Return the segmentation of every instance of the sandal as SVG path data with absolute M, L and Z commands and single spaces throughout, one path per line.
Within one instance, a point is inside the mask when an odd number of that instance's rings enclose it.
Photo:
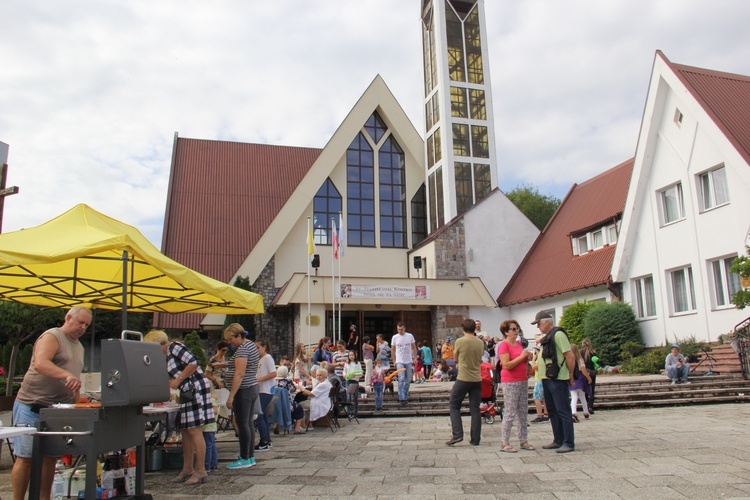
M 500 450 L 501 452 L 512 453 L 517 453 L 517 450 L 514 448 L 508 443 L 502 443 L 502 447 Z
M 572 419 L 574 423 L 579 423 L 579 420 L 576 414 L 573 414 Z
M 525 441 L 520 443 L 520 448 L 525 450 L 534 451 L 535 449 L 536 448 L 532 445 Z
M 188 473 L 180 472 L 180 474 L 169 481 L 172 483 L 182 483 L 186 481 L 193 475 L 193 471 L 192 471 Z
M 183 484 L 188 485 L 195 485 L 205 483 L 207 478 L 208 474 L 209 473 L 205 472 L 201 475 L 195 473 Z

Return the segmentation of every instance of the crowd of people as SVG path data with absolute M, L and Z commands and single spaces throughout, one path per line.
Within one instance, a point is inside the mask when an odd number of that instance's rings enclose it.
M 454 381 L 450 398 L 451 447 L 464 439 L 460 405 L 468 395 L 471 415 L 470 444 L 480 445 L 481 427 L 480 399 L 487 384 L 503 392 L 503 414 L 500 451 L 508 453 L 534 449 L 527 432 L 529 377 L 534 378 L 533 395 L 537 416 L 530 423 L 550 422 L 553 440 L 541 448 L 567 454 L 575 450 L 574 424 L 580 422 L 577 409 L 580 402 L 584 420 L 594 414 L 596 379 L 598 356 L 590 341 L 584 338 L 579 349 L 546 311 L 539 312 L 532 323 L 539 330 L 531 343 L 525 337 L 517 320 L 505 320 L 499 327 L 502 338 L 486 334 L 479 320 L 464 319 L 461 337 L 454 342 L 449 336 L 433 348 L 416 340 L 403 323 L 398 323 L 390 342 L 380 333 L 373 342 L 369 336 L 360 337 L 354 324 L 350 328 L 348 340 L 340 339 L 333 350 L 330 337 L 321 338 L 311 356 L 304 343 L 295 344 L 293 360 L 283 355 L 277 366 L 269 340 L 251 341 L 242 325 L 234 323 L 227 326 L 204 370 L 195 355 L 179 340 L 170 339 L 163 330 L 151 330 L 143 340 L 159 344 L 166 358 L 170 389 L 180 393 L 180 409 L 177 424 L 182 438 L 183 466 L 172 482 L 190 485 L 204 483 L 210 471 L 219 469 L 215 435 L 219 392 L 226 391 L 225 406 L 233 414 L 232 424 L 239 442 L 238 458 L 225 466 L 229 469 L 244 469 L 255 465 L 255 453 L 272 449 L 271 435 L 282 431 L 305 433 L 316 421 L 327 416 L 334 401 L 341 401 L 350 419 L 358 416 L 360 394 L 373 393 L 376 414 L 382 412 L 384 389 L 396 378 L 399 405 L 408 405 L 411 383 Z M 78 341 L 91 321 L 91 313 L 84 307 L 74 307 L 67 313 L 63 326 L 46 331 L 35 343 L 31 364 L 14 405 L 14 423 L 35 425 L 40 407 L 78 401 L 84 349 Z M 22 498 L 28 486 L 32 443 L 29 438 L 16 438 L 12 480 L 16 498 Z M 689 366 L 676 343 L 665 361 L 665 371 L 674 384 L 687 382 Z M 41 485 L 43 490 L 51 485 L 55 457 L 45 457 Z M 514 424 L 519 442 L 517 447 L 510 443 Z M 63 384 L 49 383 L 56 378 Z

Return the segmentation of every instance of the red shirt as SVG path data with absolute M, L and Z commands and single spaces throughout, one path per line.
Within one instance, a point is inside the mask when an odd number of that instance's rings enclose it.
M 518 382 L 528 380 L 527 362 L 520 362 L 515 367 L 510 370 L 507 370 L 504 365 L 501 372 L 501 382 Z M 521 355 L 524 349 L 522 345 L 518 342 L 514 345 L 512 345 L 506 341 L 502 341 L 497 348 L 497 355 L 499 360 L 500 354 L 507 353 L 511 361 Z

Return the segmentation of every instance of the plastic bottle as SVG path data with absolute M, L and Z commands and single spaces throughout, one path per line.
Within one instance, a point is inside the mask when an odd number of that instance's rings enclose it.
M 63 500 L 65 497 L 65 479 L 64 481 L 65 466 L 62 460 L 58 460 L 55 467 L 54 479 L 53 482 L 51 496 L 52 500 Z

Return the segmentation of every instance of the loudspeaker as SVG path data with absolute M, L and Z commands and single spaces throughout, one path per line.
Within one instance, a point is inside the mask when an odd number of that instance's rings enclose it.
M 319 254 L 314 254 L 312 259 L 311 264 L 313 268 L 318 269 L 320 266 L 320 258 Z
M 414 256 L 413 261 L 413 267 L 416 269 L 421 269 L 422 267 L 422 257 L 420 256 Z

